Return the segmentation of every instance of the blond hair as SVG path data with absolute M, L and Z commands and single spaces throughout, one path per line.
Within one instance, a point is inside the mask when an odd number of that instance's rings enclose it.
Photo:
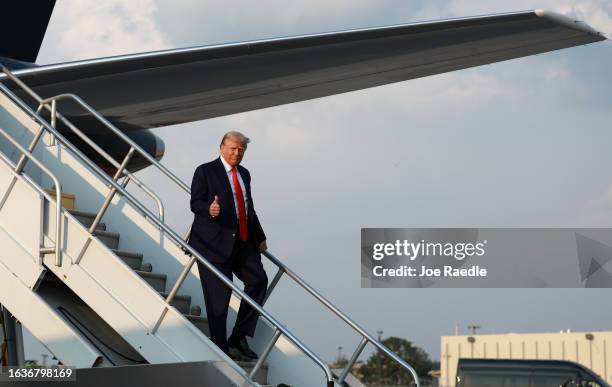
M 224 143 L 227 138 L 231 138 L 236 140 L 240 142 L 246 148 L 247 144 L 250 143 L 250 139 L 240 132 L 236 131 L 230 131 L 226 133 L 223 137 L 220 145 L 223 145 Z

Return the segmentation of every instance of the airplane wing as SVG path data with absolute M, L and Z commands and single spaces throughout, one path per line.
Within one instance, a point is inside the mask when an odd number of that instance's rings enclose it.
M 530 11 L 336 32 L 227 44 L 150 52 L 20 69 L 16 73 L 43 97 L 69 92 L 79 95 L 121 129 L 126 131 L 163 126 L 222 116 L 342 93 L 506 60 L 604 40 L 604 36 L 585 24 L 554 13 L 537 10 Z M 60 106 L 66 116 L 78 118 L 81 113 L 77 108 Z

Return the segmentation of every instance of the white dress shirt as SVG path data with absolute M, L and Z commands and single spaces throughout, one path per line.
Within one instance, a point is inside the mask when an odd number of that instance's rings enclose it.
M 231 187 L 234 200 L 235 208 L 235 212 L 238 219 L 239 217 L 239 213 L 237 197 L 236 190 L 234 184 L 231 169 L 232 171 L 232 166 L 226 162 L 222 155 L 220 158 L 226 171 Z M 243 194 L 245 205 L 245 211 L 248 218 L 248 203 L 246 191 L 244 182 L 237 168 L 236 169 L 237 177 Z

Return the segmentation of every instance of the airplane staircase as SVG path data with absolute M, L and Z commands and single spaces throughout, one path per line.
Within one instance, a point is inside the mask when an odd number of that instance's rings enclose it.
M 269 252 L 263 254 L 279 268 L 269 286 L 267 299 L 283 275 L 289 277 L 362 337 L 345 370 L 336 378 L 322 360 L 264 308 L 258 305 L 188 245 L 184 239 L 164 222 L 164 206 L 160 198 L 126 168 L 133 157 L 143 157 L 189 195 L 189 187 L 76 95 L 68 94 L 42 99 L 6 68 L 2 68 L 0 81 L 0 246 L 0 302 L 55 356 L 65 364 L 82 369 L 201 362 L 211 365 L 225 378 L 227 385 L 277 385 L 282 383 L 292 386 L 340 385 L 368 342 L 387 355 L 412 375 L 418 387 L 418 378 L 413 368 L 356 324 Z M 233 289 L 228 325 L 232 325 L 241 299 L 245 299 L 261 313 L 256 333 L 250 344 L 261 358 L 256 362 L 234 362 L 208 339 L 208 327 L 196 261 L 200 261 Z M 57 104 L 66 100 L 78 104 L 86 113 L 106 125 L 111 133 L 131 147 L 122 161 L 114 160 L 58 111 Z M 64 137 L 65 130 L 69 130 L 115 167 L 111 175 L 104 171 Z M 142 190 L 141 196 L 148 196 L 156 209 L 151 209 L 126 189 L 128 183 Z M 76 196 L 77 209 L 61 207 L 61 192 L 71 192 Z M 6 86 L 10 81 L 34 101 L 35 110 Z M 56 130 L 60 121 L 64 132 Z

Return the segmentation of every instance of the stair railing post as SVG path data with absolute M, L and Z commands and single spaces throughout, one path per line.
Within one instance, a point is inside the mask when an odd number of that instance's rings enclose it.
M 283 268 L 279 267 L 277 272 L 275 276 L 271 282 L 266 292 L 266 294 L 262 303 L 262 305 L 264 305 L 270 296 L 272 292 L 273 291 L 280 280 L 284 272 Z
M 34 137 L 27 148 L 29 152 L 33 152 L 38 142 L 42 136 L 45 130 L 42 124 L 39 129 L 36 133 Z M 15 172 L 20 173 L 22 172 L 28 159 L 26 155 L 22 153 L 16 165 Z M 42 106 L 39 106 L 37 112 L 37 113 L 41 110 Z
M 168 305 L 172 302 L 178 291 L 180 287 L 183 283 L 187 277 L 193 265 L 196 262 L 197 258 L 192 256 L 182 271 L 169 294 L 166 299 L 166 307 L 162 311 L 158 319 L 151 330 L 152 334 L 156 332 L 167 313 L 168 309 Z
M 34 156 L 30 151 L 26 149 L 21 145 L 6 132 L 0 128 L 0 134 L 4 137 L 24 155 L 29 159 L 53 180 L 56 194 L 56 223 L 55 248 L 49 248 L 41 247 L 40 252 L 41 254 L 56 253 L 56 265 L 61 264 L 61 247 L 63 243 L 63 236 L 61 218 L 61 187 L 59 181 L 55 175 L 39 161 Z M 14 177 L 21 174 L 14 171 Z
M 93 221 L 88 230 L 89 235 L 77 257 L 74 262 L 75 265 L 79 264 L 91 243 L 95 229 L 96 229 L 118 190 L 116 186 L 112 185 L 111 186 L 110 190 L 106 197 L 104 202 Z M 126 156 L 113 177 L 113 181 L 117 181 L 131 158 L 135 149 L 131 147 Z M 123 187 L 128 184 L 129 180 L 127 175 L 126 178 L 122 183 Z
M 51 126 L 55 129 L 57 129 L 56 125 L 57 117 L 57 104 L 55 100 L 53 100 L 51 104 Z M 56 144 L 56 139 L 54 135 L 50 133 L 51 139 L 49 145 L 52 146 Z
M 355 363 L 363 350 L 368 341 L 366 337 L 362 337 L 362 339 L 350 359 L 346 366 L 343 370 L 339 377 L 337 382 L 341 385 Z
M 272 339 L 265 348 L 251 371 L 249 375 L 249 379 L 253 380 L 254 376 L 261 367 L 271 351 L 276 343 L 282 332 L 276 327 L 274 329 L 274 334 Z
M 61 187 L 57 183 L 55 187 L 56 197 L 56 232 L 55 255 L 55 265 L 59 267 L 62 262 L 61 250 L 63 243 L 62 217 L 61 212 L 61 202 L 62 198 L 61 193 Z
M 105 201 L 98 212 L 92 224 L 89 229 L 89 233 L 93 233 L 101 221 L 101 220 L 108 208 L 114 197 L 117 192 L 117 188 L 111 185 L 109 193 L 106 198 Z M 113 178 L 116 183 L 123 173 L 125 168 L 129 162 L 134 152 L 134 148 L 130 148 L 124 159 L 117 170 L 113 177 Z M 127 185 L 128 180 L 127 179 L 122 183 Z
M 17 180 L 17 176 L 13 176 L 5 192 L 0 200 L 0 209 L 3 207 L 11 192 Z M 28 149 L 29 153 L 33 151 L 44 132 L 44 126 L 41 125 L 27 149 Z M 14 169 L 16 174 L 20 174 L 23 170 L 27 162 L 28 157 L 22 152 Z
M 185 280 L 190 272 L 193 265 L 197 259 L 192 256 L 180 274 L 172 289 L 169 294 L 166 300 L 168 304 L 172 301 Z

